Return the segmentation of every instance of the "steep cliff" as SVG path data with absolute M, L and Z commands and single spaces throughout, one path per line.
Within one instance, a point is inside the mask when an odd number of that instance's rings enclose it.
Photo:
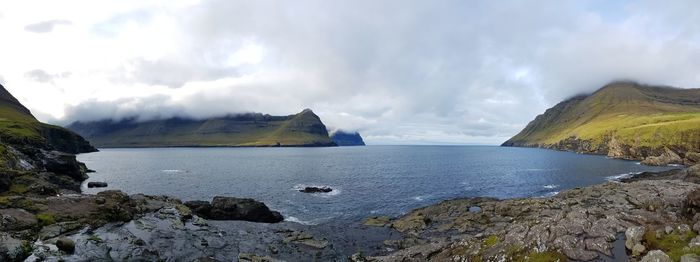
M 363 139 L 358 132 L 349 132 L 341 130 L 337 130 L 332 132 L 330 138 L 339 146 L 365 146 Z
M 562 102 L 549 109 L 543 114 L 538 116 L 519 133 L 504 143 L 503 146 L 539 147 L 587 153 L 602 154 L 617 158 L 643 160 L 651 157 L 666 156 L 670 152 L 677 154 L 680 158 L 667 161 L 660 161 L 656 164 L 678 163 L 700 151 L 700 89 L 679 89 L 675 88 L 643 85 L 631 82 L 616 82 L 605 86 L 592 94 L 577 96 Z

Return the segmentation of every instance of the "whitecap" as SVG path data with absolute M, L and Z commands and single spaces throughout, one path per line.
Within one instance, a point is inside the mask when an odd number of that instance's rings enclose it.
M 292 216 L 289 216 L 285 218 L 284 221 L 297 223 L 305 225 L 316 225 L 315 223 L 311 221 L 307 221 L 301 220 L 297 218 Z
M 177 169 L 164 169 L 166 170 L 161 170 L 161 172 L 166 173 L 179 173 L 184 171 Z
M 547 185 L 542 186 L 547 189 L 553 189 L 558 188 L 561 186 L 557 184 L 549 184 Z
M 417 201 L 422 201 L 424 200 L 424 196 L 417 196 L 412 198 Z
M 625 173 L 606 177 L 606 180 L 611 181 L 618 181 L 622 179 L 631 177 L 635 175 L 641 174 L 643 172 L 631 172 L 629 173 Z

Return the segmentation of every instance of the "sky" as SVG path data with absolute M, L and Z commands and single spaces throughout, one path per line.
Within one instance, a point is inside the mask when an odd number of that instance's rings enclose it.
M 687 88 L 700 87 L 700 1 L 605 1 L 601 0 L 481 1 L 334 0 L 256 1 L 220 0 L 16 1 L 0 0 L 0 82 L 42 121 L 63 125 L 73 122 L 134 117 L 141 120 L 160 119 L 176 116 L 202 118 L 247 112 L 287 115 L 311 108 L 330 129 L 358 130 L 369 144 L 499 144 L 521 130 L 534 117 L 565 98 L 591 92 L 614 80 L 628 80 Z

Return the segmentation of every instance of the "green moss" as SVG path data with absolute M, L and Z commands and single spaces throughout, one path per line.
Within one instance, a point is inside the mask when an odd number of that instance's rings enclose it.
M 54 224 L 56 222 L 55 219 L 54 215 L 50 213 L 41 213 L 43 214 L 38 214 L 37 213 L 36 218 L 41 226 L 46 226 Z
M 682 234 L 678 232 L 673 232 L 670 234 L 663 235 L 661 238 L 657 238 L 654 230 L 648 230 L 644 236 L 644 240 L 648 249 L 653 250 L 657 249 L 663 251 L 671 257 L 675 261 L 679 261 L 682 255 L 691 253 L 700 255 L 700 246 L 692 249 L 688 248 L 689 241 L 698 235 L 695 232 L 691 231 Z
M 10 202 L 9 197 L 3 196 L 1 196 L 0 199 L 0 206 L 9 206 L 10 204 Z
M 23 194 L 27 192 L 28 191 L 28 187 L 26 185 L 20 184 L 12 184 L 9 189 L 9 192 L 16 194 Z
M 483 240 L 482 247 L 482 249 L 487 249 L 497 244 L 499 240 L 497 235 L 491 235 L 490 236 Z
M 532 252 L 527 255 L 527 256 L 520 258 L 515 261 L 522 262 L 564 262 L 568 261 L 567 257 L 564 255 L 558 252 L 550 251 L 546 251 L 544 252 Z

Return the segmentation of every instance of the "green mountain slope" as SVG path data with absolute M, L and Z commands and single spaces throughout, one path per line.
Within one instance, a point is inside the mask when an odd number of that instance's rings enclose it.
M 219 146 L 242 147 L 295 146 L 335 146 L 320 118 L 310 110 L 307 109 L 298 114 L 286 116 L 274 116 L 259 114 L 246 114 L 199 120 L 176 118 L 140 122 L 133 119 L 118 121 L 107 120 L 87 123 L 77 122 L 67 127 L 84 136 L 98 147 L 162 147 L 185 146 Z
M 571 98 L 556 105 L 537 117 L 515 136 L 502 145 L 511 146 L 540 147 L 588 153 L 605 154 L 613 157 L 639 160 L 664 154 L 670 150 L 681 157 L 700 151 L 700 89 L 680 89 L 642 85 L 630 82 L 616 82 L 605 86 L 592 94 Z
M 26 107 L 25 107 L 0 84 L 0 140 L 3 144 L 22 145 L 30 144 L 34 147 L 38 147 L 50 150 L 56 150 L 69 153 L 79 153 L 96 151 L 97 150 L 80 136 L 70 131 L 60 127 L 39 122 Z

